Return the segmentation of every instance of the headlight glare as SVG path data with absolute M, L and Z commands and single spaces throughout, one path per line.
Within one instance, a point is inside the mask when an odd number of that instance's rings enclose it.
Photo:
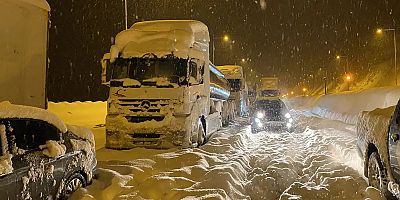
M 287 114 L 286 112 L 285 117 L 289 119 L 290 117 L 291 119 L 291 116 L 288 112 Z
M 264 118 L 264 114 L 262 112 L 258 112 L 257 114 L 257 118 L 261 119 Z

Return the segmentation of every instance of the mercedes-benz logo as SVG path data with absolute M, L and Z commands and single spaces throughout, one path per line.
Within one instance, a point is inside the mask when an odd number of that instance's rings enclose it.
M 145 100 L 146 101 L 142 101 L 142 102 L 139 107 L 140 107 L 140 108 L 143 112 L 147 112 L 150 108 L 151 104 L 149 101 Z

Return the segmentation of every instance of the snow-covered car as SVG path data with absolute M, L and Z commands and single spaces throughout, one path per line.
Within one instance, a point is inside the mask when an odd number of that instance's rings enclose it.
M 94 138 L 92 132 L 88 129 L 81 127 L 65 125 L 57 116 L 43 109 L 25 106 L 13 105 L 7 102 L 0 103 L 0 172 L 0 193 L 1 199 L 58 199 L 67 197 L 78 188 L 88 185 L 92 180 L 92 175 L 97 162 L 95 156 L 94 145 Z
M 251 115 L 250 119 L 251 127 L 252 132 L 255 133 L 262 130 L 283 130 L 292 131 L 293 125 L 293 119 L 288 110 L 285 104 L 282 100 L 278 99 L 264 99 L 260 100 L 256 100 L 253 105 L 251 109 Z
M 363 158 L 364 174 L 368 179 L 369 185 L 378 189 L 389 199 L 400 199 L 400 190 L 399 186 L 400 182 L 400 120 L 400 102 L 395 106 L 383 109 L 378 109 L 367 112 L 362 112 L 359 116 L 357 124 L 357 146 L 361 157 Z

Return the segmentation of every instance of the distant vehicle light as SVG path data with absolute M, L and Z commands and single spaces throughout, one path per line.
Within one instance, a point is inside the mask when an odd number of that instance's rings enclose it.
M 259 118 L 255 118 L 255 122 L 258 123 L 262 122 L 261 121 Z
M 286 124 L 287 128 L 291 128 L 292 126 L 292 124 L 290 123 L 288 123 Z
M 291 119 L 291 116 L 288 112 L 287 114 L 286 112 L 285 117 L 289 119 L 290 117 Z
M 288 121 L 290 122 L 288 123 L 293 123 L 293 119 L 291 118 L 290 117 Z
M 262 112 L 258 112 L 257 114 L 257 118 L 261 119 L 264 118 L 264 114 Z

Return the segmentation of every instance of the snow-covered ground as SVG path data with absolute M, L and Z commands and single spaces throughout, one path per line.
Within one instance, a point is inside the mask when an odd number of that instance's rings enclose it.
M 66 122 L 86 126 L 95 131 L 96 142 L 103 142 L 97 145 L 98 177 L 91 186 L 77 191 L 71 199 L 368 199 L 383 199 L 375 189 L 369 188 L 361 173 L 361 158 L 357 156 L 355 126 L 305 115 L 301 112 L 296 112 L 298 126 L 294 133 L 266 132 L 251 135 L 249 126 L 243 122 L 239 122 L 213 135 L 207 144 L 199 148 L 182 150 L 178 149 L 165 150 L 137 149 L 122 151 L 104 149 L 104 128 L 100 126 L 104 122 L 105 104 L 100 102 L 94 103 L 66 103 L 50 104 L 50 110 L 61 116 Z

